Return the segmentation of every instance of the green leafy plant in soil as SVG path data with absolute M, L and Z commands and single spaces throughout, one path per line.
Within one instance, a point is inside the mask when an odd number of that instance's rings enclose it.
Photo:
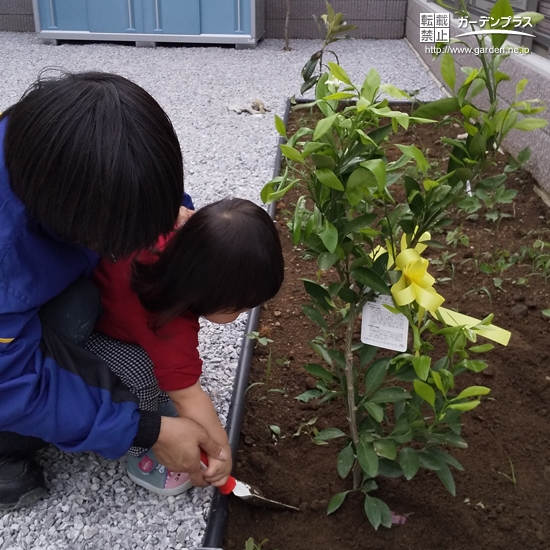
M 490 366 L 478 374 L 470 371 L 459 376 L 460 389 L 475 384 L 492 388 L 479 408 L 463 415 L 461 434 L 470 448 L 450 450 L 466 470 L 454 473 L 457 498 L 451 498 L 433 471 L 420 471 L 408 484 L 401 478 L 377 477 L 378 491 L 370 494 L 387 502 L 393 512 L 407 518 L 405 526 L 374 532 L 363 511 L 364 496 L 355 490 L 348 494 L 341 508 L 327 517 L 326 509 L 332 495 L 351 489 L 351 477 L 341 480 L 335 467 L 336 458 L 343 445 L 342 437 L 313 445 L 314 434 L 332 426 L 348 432 L 342 398 L 319 404 L 322 397 L 303 402 L 295 397 L 322 384 L 302 368 L 306 363 L 322 363 L 307 342 L 313 341 L 320 329 L 301 312 L 300 304 L 309 303 L 301 278 L 324 282 L 327 286 L 338 280 L 334 270 L 319 271 L 316 258 L 304 258 L 305 246 L 293 246 L 287 226 L 301 189 L 297 186 L 278 202 L 277 223 L 284 247 L 287 275 L 281 292 L 262 309 L 258 331 L 274 341 L 270 345 L 274 357 L 287 359 L 284 365 L 272 364 L 271 387 L 284 388 L 286 393 L 265 393 L 260 387 L 247 393 L 235 476 L 261 487 L 266 496 L 300 507 L 301 513 L 284 513 L 254 508 L 230 498 L 228 524 L 223 547 L 229 550 L 242 550 L 245 538 L 270 539 L 267 548 L 349 550 L 400 548 L 445 548 L 451 550 L 465 550 L 479 546 L 491 550 L 518 548 L 547 549 L 550 536 L 547 519 L 550 502 L 544 481 L 550 471 L 547 453 L 539 451 L 550 444 L 548 425 L 550 381 L 547 340 L 550 312 L 550 293 L 542 272 L 536 270 L 528 254 L 503 271 L 502 289 L 493 285 L 494 274 L 481 271 L 481 263 L 493 265 L 502 250 L 508 250 L 510 257 L 521 256 L 523 247 L 532 248 L 536 240 L 550 242 L 548 209 L 533 189 L 537 184 L 523 169 L 509 174 L 509 185 L 519 192 L 513 204 L 503 206 L 508 215 L 498 227 L 481 216 L 473 220 L 451 206 L 448 213 L 454 222 L 433 235 L 447 246 L 443 250 L 430 247 L 422 253 L 430 260 L 430 273 L 437 278 L 436 288 L 446 297 L 446 307 L 456 307 L 481 319 L 493 310 L 499 325 L 513 331 L 508 347 L 496 346 L 490 354 Z M 439 143 L 442 135 L 451 136 L 463 130 L 451 123 L 412 125 L 391 137 L 391 142 L 414 144 L 425 152 L 434 180 L 441 175 L 439 167 L 446 164 L 446 148 Z M 320 115 L 305 109 L 292 111 L 288 125 L 289 136 L 301 127 L 315 128 Z M 251 383 L 265 381 L 268 349 L 256 344 L 251 367 Z M 385 149 L 389 161 L 399 158 L 400 151 L 390 145 Z M 444 266 L 436 263 L 446 253 L 455 255 Z M 281 437 L 274 438 L 268 426 L 278 425 Z M 511 475 L 510 459 L 514 466 L 515 485 L 503 475 Z M 499 172 L 506 164 L 506 157 L 498 154 Z M 448 233 L 460 228 L 459 232 L 446 244 Z M 359 340 L 359 326 L 354 337 Z
M 320 273 L 332 269 L 338 274 L 338 281 L 328 285 L 309 279 L 302 281 L 311 303 L 303 305 L 303 312 L 321 331 L 310 345 L 324 362 L 306 364 L 305 370 L 319 381 L 316 388 L 302 395 L 300 399 L 343 400 L 349 425 L 348 434 L 337 428 L 327 428 L 315 434 L 315 441 L 343 440 L 336 469 L 342 478 L 351 477 L 351 489 L 335 494 L 328 504 L 328 514 L 338 510 L 351 490 L 364 493 L 364 510 L 373 528 L 392 526 L 393 518 L 387 503 L 371 494 L 378 489 L 377 479 L 381 476 L 412 478 L 422 469 L 434 471 L 448 491 L 455 495 L 455 484 L 451 468 L 463 469 L 447 448 L 468 446 L 461 434 L 462 414 L 477 407 L 490 388 L 476 385 L 459 389 L 459 376 L 466 371 L 481 372 L 488 364 L 479 357 L 493 348 L 493 344 L 477 342 L 480 335 L 506 344 L 509 335 L 492 325 L 492 314 L 481 320 L 463 317 L 441 305 L 445 299 L 434 289 L 429 260 L 421 256 L 426 249 L 443 246 L 430 235 L 449 224 L 448 209 L 464 198 L 462 181 L 449 183 L 457 172 L 451 171 L 435 180 L 428 177 L 429 164 L 421 150 L 413 145 L 396 145 L 402 156 L 389 162 L 385 150 L 388 135 L 400 127 L 433 121 L 391 109 L 381 92 L 401 98 L 405 94 L 391 85 L 382 85 L 377 71 L 371 70 L 360 87 L 355 86 L 341 66 L 328 62 L 329 69 L 316 82 L 314 105 L 323 113 L 315 128 L 300 127 L 281 149 L 290 168 L 263 188 L 262 199 L 267 203 L 281 198 L 297 185 L 305 192 L 297 201 L 290 227 L 294 244 L 306 246 L 306 256 L 316 259 Z M 413 340 L 395 353 L 355 339 L 354 333 L 363 309 L 374 301 L 397 318 L 406 320 Z M 277 131 L 286 138 L 284 123 L 276 117 Z M 405 166 L 412 164 L 418 179 L 405 174 Z
M 327 13 L 320 16 L 320 18 L 314 17 L 320 32 L 323 36 L 321 48 L 313 54 L 303 67 L 301 74 L 303 81 L 300 92 L 302 94 L 314 87 L 326 68 L 324 61 L 325 54 L 330 53 L 337 62 L 339 62 L 338 57 L 334 51 L 328 49 L 328 46 L 340 40 L 347 38 L 347 33 L 356 29 L 358 27 L 344 23 L 344 13 L 335 12 L 330 2 L 326 2 Z

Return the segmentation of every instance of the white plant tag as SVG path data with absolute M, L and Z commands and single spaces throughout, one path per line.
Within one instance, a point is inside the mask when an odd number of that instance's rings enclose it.
M 364 305 L 362 315 L 361 340 L 363 343 L 395 351 L 404 352 L 407 348 L 408 330 L 409 326 L 407 318 L 402 313 L 393 313 L 384 307 L 384 303 L 393 306 L 393 302 L 390 296 L 380 295 L 373 301 L 368 302 Z

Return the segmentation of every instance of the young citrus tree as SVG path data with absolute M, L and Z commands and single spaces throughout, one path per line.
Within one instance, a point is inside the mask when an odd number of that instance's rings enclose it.
M 450 493 L 456 492 L 451 468 L 462 469 L 447 447 L 468 447 L 461 435 L 461 415 L 477 406 L 490 388 L 475 386 L 455 390 L 456 377 L 467 370 L 479 372 L 488 366 L 477 356 L 492 349 L 492 344 L 477 344 L 478 334 L 505 343 L 509 335 L 491 324 L 492 317 L 479 321 L 442 307 L 444 298 L 434 289 L 435 280 L 429 273 L 429 261 L 421 255 L 428 246 L 438 246 L 429 233 L 448 223 L 448 208 L 463 197 L 463 183 L 449 184 L 452 172 L 435 181 L 427 177 L 429 165 L 422 152 L 413 145 L 397 145 L 402 157 L 389 163 L 385 151 L 388 135 L 398 128 L 429 121 L 392 109 L 382 95 L 405 96 L 392 85 L 381 85 L 379 74 L 372 68 L 359 88 L 353 84 L 343 68 L 331 62 L 317 82 L 313 103 L 323 115 L 313 128 L 302 127 L 280 147 L 288 165 L 283 175 L 269 182 L 262 191 L 262 200 L 267 203 L 278 199 L 296 185 L 302 190 L 290 226 L 294 243 L 304 245 L 308 256 L 315 258 L 321 273 L 331 269 L 337 274 L 337 281 L 329 284 L 311 280 L 303 281 L 311 303 L 303 305 L 304 314 L 319 327 L 320 333 L 310 344 L 323 361 L 304 366 L 318 381 L 316 388 L 298 397 L 303 400 L 343 398 L 349 424 L 348 434 L 332 427 L 316 435 L 317 442 L 340 438 L 344 442 L 336 463 L 341 478 L 351 477 L 351 489 L 365 494 L 365 511 L 373 527 L 391 526 L 391 511 L 381 499 L 373 496 L 380 476 L 402 476 L 409 480 L 422 468 L 435 471 Z M 335 495 L 329 503 L 328 513 L 336 511 L 349 491 Z M 403 175 L 403 168 L 413 162 L 421 181 Z M 354 332 L 363 316 L 362 342 L 354 339 Z M 286 138 L 284 122 L 276 116 L 276 128 Z M 444 353 L 435 356 L 436 342 L 441 340 Z

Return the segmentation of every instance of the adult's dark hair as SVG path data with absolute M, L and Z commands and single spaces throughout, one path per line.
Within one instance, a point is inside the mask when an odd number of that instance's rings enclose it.
M 49 78 L 42 75 L 25 93 L 20 101 L 9 108 L 2 116 L 8 118 L 4 145 L 6 162 L 12 188 L 25 206 L 33 219 L 65 240 L 89 247 L 103 255 L 126 256 L 137 249 L 153 245 L 160 235 L 170 232 L 176 219 L 183 192 L 183 163 L 178 138 L 167 115 L 156 101 L 143 88 L 121 76 L 98 71 L 73 74 L 65 73 Z
M 134 261 L 132 285 L 145 308 L 158 314 L 154 326 L 158 328 L 186 311 L 199 315 L 205 315 L 224 312 L 230 313 L 255 307 L 273 297 L 279 290 L 284 277 L 284 263 L 281 244 L 274 222 L 264 209 L 247 200 L 232 198 L 212 203 L 200 209 L 178 230 L 162 251 L 158 253 L 158 260 L 151 263 Z

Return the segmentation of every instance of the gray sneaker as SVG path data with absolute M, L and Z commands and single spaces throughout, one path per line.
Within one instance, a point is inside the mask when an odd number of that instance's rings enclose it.
M 180 494 L 191 488 L 192 484 L 187 473 L 171 471 L 161 464 L 157 462 L 152 451 L 150 450 L 138 457 L 127 455 L 126 457 L 128 477 L 137 484 L 157 494 L 167 496 L 172 496 Z

